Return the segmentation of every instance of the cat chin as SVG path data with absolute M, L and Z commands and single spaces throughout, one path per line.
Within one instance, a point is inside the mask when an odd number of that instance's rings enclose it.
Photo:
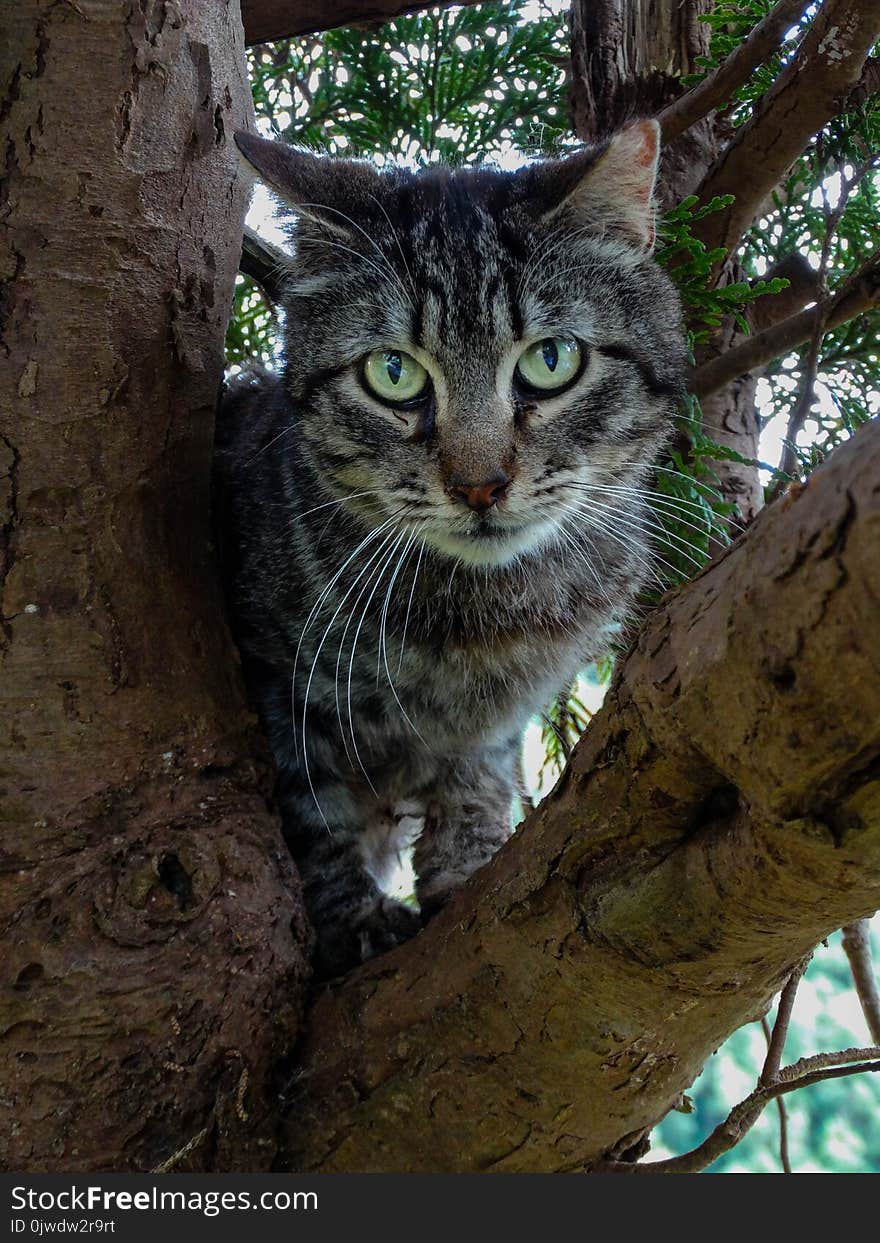
M 553 523 L 538 523 L 513 529 L 508 533 L 497 531 L 490 535 L 480 534 L 466 535 L 440 530 L 426 532 L 427 539 L 438 551 L 466 565 L 501 568 L 510 564 L 524 555 L 538 552 L 553 541 L 555 528 Z

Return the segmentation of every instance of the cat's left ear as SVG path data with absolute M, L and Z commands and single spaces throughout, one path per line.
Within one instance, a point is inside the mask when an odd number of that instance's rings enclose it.
M 603 150 L 581 152 L 553 163 L 555 170 L 548 167 L 541 196 L 544 200 L 543 218 L 548 221 L 568 212 L 589 227 L 621 235 L 630 243 L 647 252 L 652 249 L 655 238 L 655 212 L 654 193 L 659 159 L 660 127 L 655 120 L 644 120 L 632 125 L 615 135 Z
M 253 171 L 300 216 L 318 220 L 331 231 L 345 234 L 360 227 L 351 219 L 353 214 L 367 209 L 380 192 L 382 182 L 379 172 L 367 162 L 320 156 L 282 142 L 269 140 L 246 131 L 236 131 L 234 138 L 240 154 Z

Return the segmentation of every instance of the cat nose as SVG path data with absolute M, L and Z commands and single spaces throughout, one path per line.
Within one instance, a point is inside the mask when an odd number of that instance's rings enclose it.
M 450 491 L 454 496 L 462 499 L 472 509 L 478 512 L 484 512 L 505 498 L 511 482 L 509 476 L 502 471 L 497 471 L 480 484 L 462 482 L 454 476 L 450 483 Z

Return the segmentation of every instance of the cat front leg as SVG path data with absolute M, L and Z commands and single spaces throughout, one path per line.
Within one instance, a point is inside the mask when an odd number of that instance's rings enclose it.
M 417 878 L 416 892 L 423 918 L 429 918 L 478 869 L 489 861 L 512 833 L 512 805 L 515 788 L 515 757 L 518 740 L 503 747 L 489 749 L 450 765 L 428 799 L 424 830 L 415 847 L 413 862 Z
M 379 869 L 380 843 L 395 850 L 398 825 L 393 813 L 382 805 L 368 789 L 353 792 L 349 786 L 322 781 L 313 792 L 288 778 L 281 800 L 287 836 L 301 877 L 306 911 L 316 937 L 313 965 L 317 978 L 332 978 L 379 954 L 384 953 L 414 936 L 423 926 L 418 910 L 388 895 L 379 882 L 385 879 Z M 315 795 L 325 814 L 327 823 L 316 812 Z

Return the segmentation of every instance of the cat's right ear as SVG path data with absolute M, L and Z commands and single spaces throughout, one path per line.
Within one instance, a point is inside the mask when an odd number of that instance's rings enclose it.
M 620 236 L 643 251 L 650 251 L 655 241 L 655 207 L 654 196 L 659 157 L 660 127 L 655 120 L 642 120 L 619 132 L 598 150 L 589 148 L 564 158 L 544 161 L 526 167 L 517 174 L 541 212 L 544 220 L 549 222 L 566 214 L 573 220 L 596 230 Z
M 379 172 L 366 162 L 315 155 L 286 143 L 266 139 L 246 131 L 237 131 L 234 136 L 235 143 L 246 164 L 272 190 L 299 215 L 319 220 L 324 226 L 345 234 L 360 227 L 350 218 L 360 204 L 366 205 L 378 196 L 381 183 Z

